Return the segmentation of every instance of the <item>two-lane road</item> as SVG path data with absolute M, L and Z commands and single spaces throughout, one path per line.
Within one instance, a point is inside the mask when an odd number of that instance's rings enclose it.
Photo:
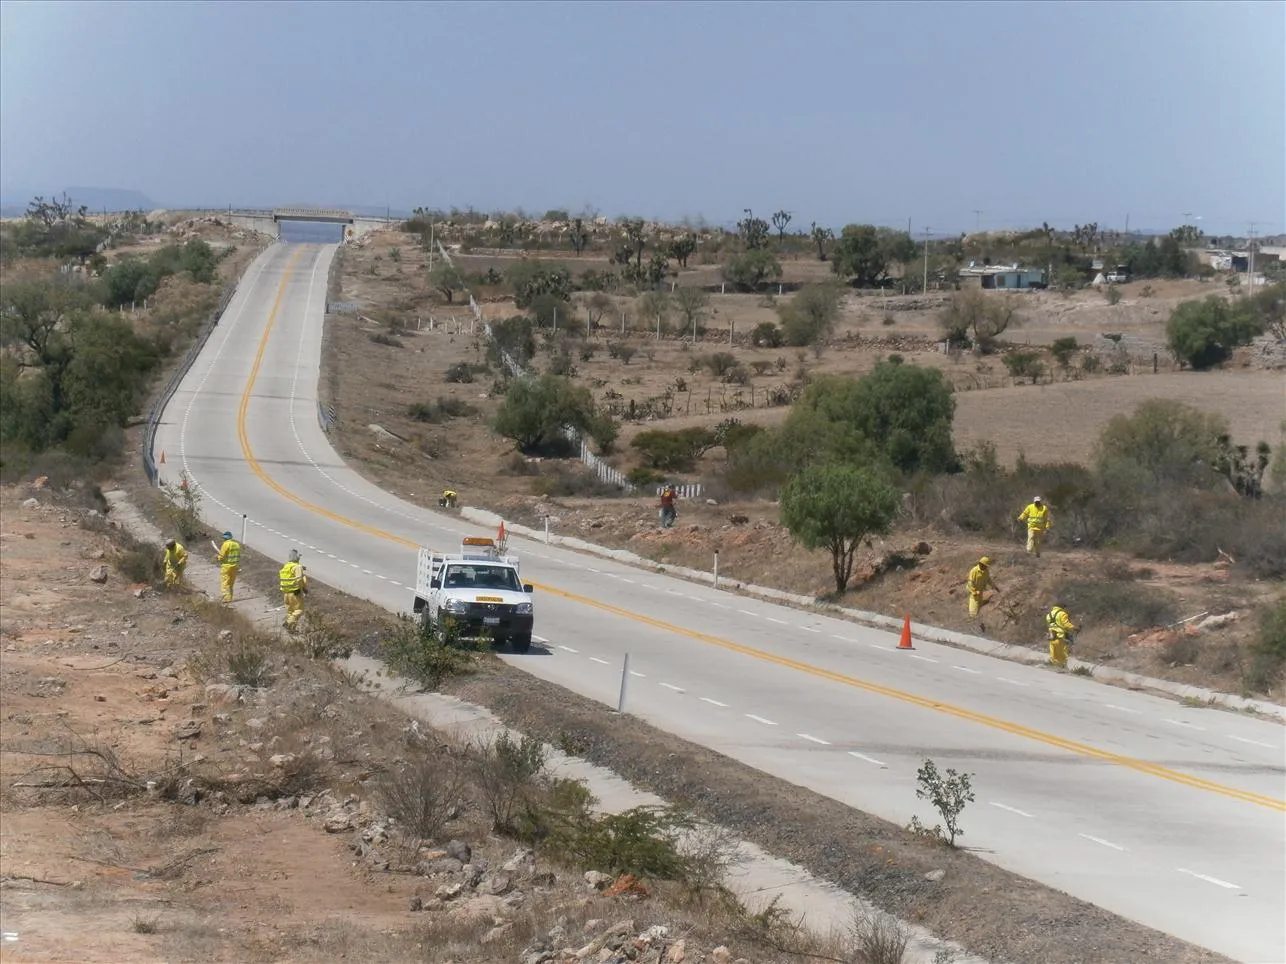
M 534 542 L 511 540 L 526 579 L 536 583 L 538 647 L 524 657 L 504 657 L 529 672 L 614 707 L 625 653 L 631 654 L 630 711 L 659 727 L 802 786 L 897 822 L 934 817 L 914 796 L 916 771 L 924 758 L 974 773 L 977 802 L 964 813 L 965 843 L 998 864 L 1173 935 L 1248 962 L 1286 963 L 1286 737 L 1280 725 L 1234 714 L 1189 709 L 1170 701 L 932 644 L 898 653 L 894 636 L 833 618 L 784 608 Z M 316 401 L 330 246 L 277 244 L 256 260 L 202 354 L 168 407 L 157 440 L 172 477 L 182 468 L 200 485 L 209 522 L 238 531 L 242 512 L 249 516 L 249 544 L 277 559 L 298 545 L 313 576 L 394 610 L 409 609 L 417 546 L 451 549 L 474 527 L 392 497 L 343 464 L 319 426 Z

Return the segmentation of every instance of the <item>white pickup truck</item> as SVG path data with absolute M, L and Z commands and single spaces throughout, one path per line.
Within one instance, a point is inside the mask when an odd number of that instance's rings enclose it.
M 438 554 L 424 548 L 419 549 L 413 612 L 423 620 L 457 628 L 467 638 L 488 638 L 497 643 L 508 642 L 515 654 L 530 650 L 534 618 L 531 585 L 522 583 L 519 577 L 519 562 L 516 556 L 504 555 L 493 539 L 485 537 L 468 537 L 462 541 L 460 553 Z

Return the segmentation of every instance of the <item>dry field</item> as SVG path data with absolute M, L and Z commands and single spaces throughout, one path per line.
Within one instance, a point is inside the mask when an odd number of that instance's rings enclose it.
M 721 549 L 721 570 L 738 579 L 808 593 L 827 592 L 828 560 L 794 546 L 770 503 L 747 501 L 684 505 L 680 527 L 665 534 L 655 529 L 653 501 L 591 484 L 575 463 L 525 461 L 486 427 L 499 401 L 492 393 L 497 372 L 479 373 L 472 384 L 449 384 L 443 374 L 453 363 L 482 363 L 486 345 L 469 327 L 468 311 L 435 304 L 409 238 L 377 234 L 365 246 L 345 250 L 332 283 L 359 311 L 327 318 L 324 386 L 340 417 L 331 437 L 344 457 L 390 491 L 427 505 L 448 485 L 461 490 L 466 503 L 489 506 L 515 520 L 539 526 L 547 514 L 558 530 L 669 562 L 707 569 L 715 548 Z M 1178 398 L 1224 414 L 1241 442 L 1280 441 L 1279 424 L 1286 415 L 1286 383 L 1281 372 L 1240 365 L 1215 373 L 1152 372 L 1151 348 L 1129 368 L 1135 372 L 1015 386 L 998 358 L 942 354 L 933 346 L 937 321 L 924 299 L 888 299 L 896 323 L 886 326 L 882 297 L 849 295 L 837 340 L 821 354 L 722 343 L 713 335 L 697 343 L 634 332 L 622 339 L 637 349 L 629 363 L 609 357 L 608 344 L 622 341 L 619 332 L 595 334 L 572 355 L 578 379 L 619 410 L 668 396 L 672 418 L 625 422 L 612 463 L 625 470 L 634 464 L 628 440 L 642 429 L 711 425 L 728 416 L 769 425 L 786 418 L 788 406 L 763 407 L 765 395 L 794 381 L 799 370 L 858 376 L 895 351 L 911 363 L 939 367 L 957 390 L 956 439 L 961 449 L 990 440 L 1003 461 L 1086 460 L 1104 421 L 1149 397 Z M 1012 615 L 988 622 L 988 636 L 1039 648 L 1043 634 L 1039 611 L 1054 586 L 1109 565 L 1145 571 L 1136 595 L 1162 597 L 1174 620 L 1205 611 L 1239 610 L 1244 617 L 1226 629 L 1202 636 L 1198 644 L 1147 631 L 1147 606 L 1136 619 L 1100 619 L 1082 634 L 1081 655 L 1130 670 L 1236 690 L 1254 627 L 1252 606 L 1281 588 L 1251 583 L 1209 566 L 1140 566 L 1111 552 L 1085 554 L 1054 539 L 1048 556 L 1034 567 L 1020 550 L 926 532 L 900 531 L 865 560 L 869 568 L 885 550 L 928 540 L 935 550 L 918 570 L 856 580 L 845 601 L 850 605 L 969 631 L 960 585 L 979 553 L 1003 553 L 999 577 L 1013 603 Z M 1071 332 L 1112 359 L 1115 346 L 1098 333 L 1126 331 L 1140 347 L 1161 337 L 1164 318 L 1175 302 L 1210 289 L 1198 282 L 1157 283 L 1147 299 L 1131 284 L 1116 307 L 1097 294 L 1023 293 L 1027 320 L 1015 337 L 1041 344 Z M 719 317 L 734 316 L 735 330 L 776 316 L 756 295 L 714 296 Z M 765 369 L 743 386 L 725 384 L 699 362 L 717 351 L 730 351 L 740 363 Z M 407 413 L 410 402 L 432 403 L 440 397 L 467 402 L 473 414 L 434 422 L 417 422 Z M 391 310 L 421 319 L 421 330 L 397 335 L 401 346 L 380 344 Z M 693 479 L 710 478 L 723 457 L 716 448 Z M 483 304 L 488 318 L 512 314 L 512 302 Z M 400 245 L 401 262 L 395 269 L 386 255 Z M 543 369 L 552 356 L 538 349 L 535 366 Z M 746 515 L 750 525 L 731 525 L 733 515 Z M 395 439 L 372 431 L 372 424 L 394 433 Z

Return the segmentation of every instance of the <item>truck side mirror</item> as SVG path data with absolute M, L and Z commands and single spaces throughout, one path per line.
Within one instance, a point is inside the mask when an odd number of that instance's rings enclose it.
M 440 587 L 440 578 L 435 577 L 430 580 L 429 587 L 435 589 Z
M 523 591 L 529 594 L 534 592 L 534 586 L 531 584 L 523 584 Z

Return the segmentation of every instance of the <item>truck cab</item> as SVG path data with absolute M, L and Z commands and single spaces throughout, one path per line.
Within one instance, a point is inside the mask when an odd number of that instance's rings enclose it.
M 466 638 L 487 638 L 498 644 L 507 642 L 515 653 L 525 653 L 530 649 L 534 621 L 533 586 L 521 582 L 518 557 L 504 554 L 493 538 L 468 537 L 463 540 L 458 553 L 438 554 L 424 548 L 419 551 L 413 612 L 426 622 L 457 629 Z

